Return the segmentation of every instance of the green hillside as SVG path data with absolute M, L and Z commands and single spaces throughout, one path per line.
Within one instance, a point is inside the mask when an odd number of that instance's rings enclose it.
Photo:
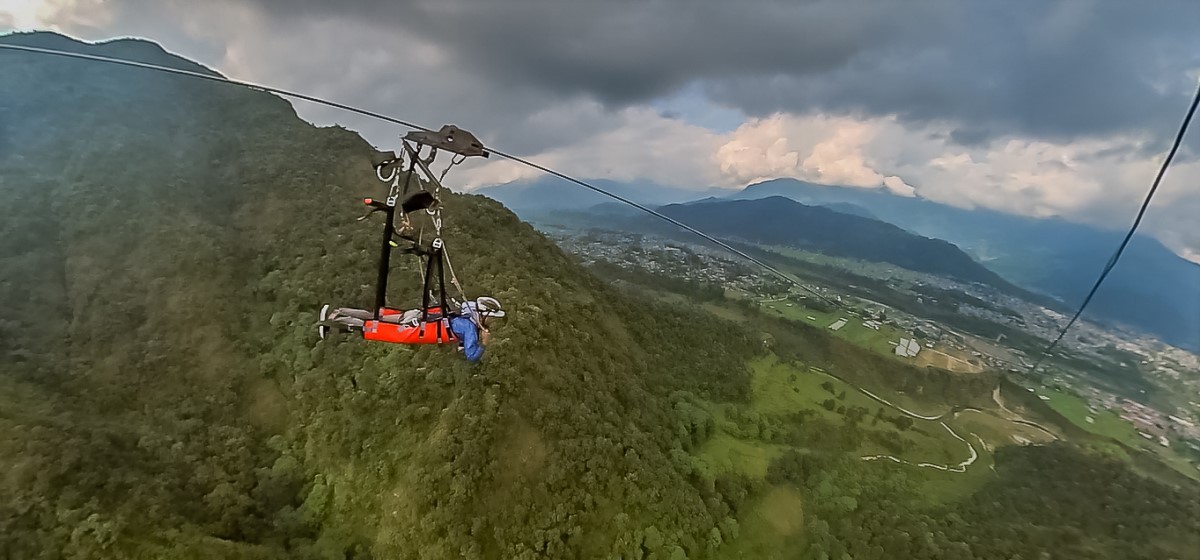
M 450 348 L 368 344 L 351 336 L 315 337 L 315 311 L 323 302 L 364 306 L 372 300 L 378 224 L 356 222 L 362 198 L 382 191 L 370 164 L 378 152 L 352 131 L 307 125 L 282 99 L 229 86 L 111 66 L 0 50 L 0 307 L 0 558 L 64 560 L 97 558 L 266 559 L 616 558 L 665 560 L 753 557 L 820 559 L 947 558 L 1183 558 L 1200 547 L 1200 491 L 1167 485 L 1069 445 L 1003 447 L 966 473 L 948 473 L 885 461 L 863 461 L 860 453 L 895 453 L 913 461 L 962 461 L 967 440 L 949 439 L 932 423 L 911 422 L 861 393 L 851 383 L 889 388 L 946 405 L 985 404 L 993 373 L 963 380 L 944 372 L 907 366 L 791 320 L 754 315 L 753 326 L 715 318 L 697 306 L 663 304 L 616 288 L 587 271 L 498 203 L 480 195 L 446 195 L 446 244 L 468 292 L 502 299 L 510 317 L 496 327 L 483 363 L 471 365 Z M 0 41 L 46 44 L 196 68 L 147 42 L 128 40 L 89 46 L 41 33 L 0 37 Z M 416 302 L 416 264 L 398 257 L 390 299 Z
M 351 131 L 306 125 L 283 100 L 230 87 L 82 62 L 47 59 L 4 51 L 0 120 L 20 131 L 20 141 L 0 155 L 0 305 L 4 306 L 0 371 L 0 557 L 85 557 L 105 548 L 125 555 L 198 554 L 204 548 L 240 557 L 447 557 L 602 556 L 642 547 L 647 531 L 658 534 L 647 552 L 690 550 L 729 513 L 721 500 L 707 500 L 696 480 L 678 470 L 669 453 L 676 446 L 668 394 L 677 390 L 735 400 L 749 391 L 745 363 L 755 347 L 712 321 L 626 299 L 574 266 L 555 246 L 493 201 L 477 196 L 450 196 L 446 201 L 447 242 L 457 271 L 472 294 L 490 294 L 503 300 L 512 317 L 498 329 L 483 365 L 471 367 L 451 349 L 371 345 L 349 338 L 319 342 L 311 325 L 322 302 L 369 304 L 377 228 L 356 221 L 362 195 L 379 194 L 370 163 L 375 151 Z M 392 300 L 415 302 L 414 262 L 396 270 Z

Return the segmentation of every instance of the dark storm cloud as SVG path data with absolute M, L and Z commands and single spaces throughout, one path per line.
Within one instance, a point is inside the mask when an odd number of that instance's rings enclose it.
M 785 1 L 711 2 L 616 1 L 610 2 L 563 1 L 467 2 L 349 2 L 333 8 L 324 2 L 258 1 L 274 14 L 305 15 L 315 12 L 343 16 L 352 13 L 378 21 L 385 20 L 453 51 L 457 63 L 500 80 L 529 82 L 566 93 L 586 92 L 612 104 L 634 103 L 662 95 L 692 80 L 776 74 L 792 75 L 827 72 L 842 66 L 862 51 L 881 48 L 894 41 L 919 42 L 926 30 L 944 24 L 934 3 L 913 2 L 902 12 L 890 13 L 870 3 Z
M 1159 131 L 1177 119 L 1189 86 L 1186 71 L 1200 67 L 1200 43 L 1191 27 L 1200 19 L 1200 3 L 1179 1 L 1144 3 L 1074 1 L 1021 3 L 781 1 L 571 1 L 459 2 L 448 0 L 405 2 L 341 2 L 256 0 L 275 16 L 354 17 L 389 23 L 404 33 L 419 36 L 445 50 L 458 71 L 470 70 L 498 88 L 532 87 L 557 96 L 586 94 L 612 107 L 641 103 L 670 93 L 687 84 L 700 84 L 712 98 L 757 116 L 780 111 L 820 110 L 873 115 L 897 114 L 909 121 L 950 121 L 964 126 L 957 135 L 969 144 L 1006 133 L 1062 138 L 1134 129 Z
M 715 97 L 741 105 L 753 113 L 798 108 L 793 99 L 825 109 L 897 114 L 918 122 L 945 118 L 970 128 L 961 134 L 968 143 L 986 134 L 1019 133 L 1058 138 L 1142 128 L 1161 133 L 1175 125 L 1193 87 L 1185 72 L 1200 67 L 1199 44 L 1188 27 L 1200 18 L 1200 4 L 1166 3 L 1139 5 L 1112 2 L 1022 4 L 1027 10 L 985 11 L 975 2 L 956 19 L 954 27 L 942 30 L 934 48 L 893 45 L 888 50 L 871 50 L 852 63 L 825 75 L 791 75 L 767 89 L 765 79 L 717 81 L 712 90 Z
M 586 177 L 609 177 L 620 160 L 624 174 L 690 186 L 814 172 L 808 162 L 794 170 L 771 159 L 770 146 L 785 145 L 802 162 L 822 146 L 821 156 L 862 163 L 867 174 L 896 175 L 927 197 L 1029 214 L 1052 211 L 1100 225 L 1145 194 L 1139 173 L 1150 175 L 1171 137 L 1200 67 L 1200 38 L 1190 29 L 1200 18 L 1200 2 L 1054 2 L 670 0 L 588 2 L 568 0 L 318 2 L 314 0 L 84 0 L 63 5 L 47 23 L 92 40 L 128 35 L 145 37 L 233 76 L 324 97 L 434 126 L 453 122 L 477 133 L 489 146 L 524 155 L 544 157 Z M 1170 177 L 1184 186 L 1165 189 L 1159 233 L 1175 247 L 1200 257 L 1200 240 L 1194 227 L 1197 149 L 1184 148 Z M 355 129 L 382 148 L 395 148 L 397 128 L 299 102 L 300 115 L 319 124 L 337 123 Z M 505 166 L 487 166 L 472 180 L 503 182 L 517 177 Z M 836 115 L 862 116 L 899 115 L 898 127 L 889 119 L 829 119 Z M 1073 173 L 1040 161 L 1055 159 L 1077 163 Z M 717 148 L 722 141 L 751 148 L 735 154 Z M 778 112 L 793 113 L 763 120 L 743 119 Z

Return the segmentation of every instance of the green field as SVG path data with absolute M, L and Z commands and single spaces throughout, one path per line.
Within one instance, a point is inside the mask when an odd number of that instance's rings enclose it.
M 752 365 L 753 376 L 752 380 L 753 398 L 751 409 L 757 412 L 771 414 L 782 414 L 808 409 L 822 416 L 833 419 L 841 418 L 839 414 L 824 409 L 820 403 L 832 398 L 840 405 L 862 407 L 872 411 L 881 406 L 851 386 L 835 378 L 781 362 L 775 356 L 754 361 Z M 823 387 L 822 383 L 829 383 L 834 389 L 832 393 Z M 834 398 L 844 392 L 846 396 L 844 400 Z
M 696 468 L 713 476 L 735 473 L 765 481 L 771 461 L 789 449 L 788 445 L 733 435 L 730 431 L 738 429 L 731 417 L 781 418 L 800 411 L 808 411 L 809 417 L 839 425 L 846 423 L 844 414 L 823 407 L 821 403 L 832 399 L 838 407 L 860 407 L 869 411 L 861 426 L 910 441 L 910 447 L 898 456 L 913 463 L 924 462 L 948 464 L 958 463 L 970 456 L 964 444 L 951 436 L 939 422 L 917 420 L 911 429 L 901 431 L 887 422 L 872 422 L 875 412 L 882 408 L 890 418 L 901 414 L 877 402 L 848 384 L 807 367 L 782 362 L 774 355 L 752 361 L 752 395 L 749 405 L 707 403 L 706 407 L 716 421 L 716 431 L 694 454 Z M 803 495 L 795 489 L 784 486 L 774 486 L 742 508 L 737 519 L 741 537 L 719 549 L 720 558 L 784 558 L 793 557 L 803 535 Z M 990 460 L 990 454 L 980 450 L 981 462 L 966 473 L 948 473 L 931 469 L 912 468 L 924 494 L 932 502 L 948 502 L 960 498 L 990 479 L 992 472 L 982 462 Z M 857 456 L 892 454 L 878 444 L 867 440 L 850 454 Z M 895 394 L 880 394 L 890 400 Z
M 910 478 L 919 485 L 922 497 L 928 504 L 950 504 L 974 493 L 990 481 L 995 479 L 994 462 L 994 453 L 981 448 L 976 437 L 965 436 L 973 443 L 979 453 L 979 459 L 963 473 L 946 473 L 931 469 L 911 469 Z
M 738 559 L 746 558 L 763 559 L 795 558 L 795 550 L 801 541 L 804 525 L 803 495 L 795 489 L 785 486 L 775 486 L 766 491 L 763 496 L 753 500 L 739 517 L 740 537 L 719 550 L 719 558 Z
M 863 319 L 841 310 L 830 313 L 821 312 L 790 301 L 770 301 L 764 300 L 759 302 L 763 311 L 828 330 L 831 334 L 850 341 L 864 348 L 889 356 L 895 356 L 893 342 L 897 342 L 901 338 L 911 338 L 910 334 L 900 329 L 887 325 L 882 325 L 878 331 L 863 326 Z M 835 331 L 827 328 L 841 318 L 847 319 L 846 325 Z
M 1090 433 L 1111 438 L 1123 443 L 1130 448 L 1144 450 L 1172 469 L 1190 478 L 1200 480 L 1200 472 L 1196 466 L 1172 449 L 1160 446 L 1156 440 L 1148 440 L 1140 436 L 1132 423 L 1122 419 L 1112 410 L 1100 410 L 1096 413 L 1091 413 L 1085 400 L 1076 395 L 1051 389 L 1041 389 L 1037 394 L 1049 397 L 1047 404 L 1078 427 Z M 1129 453 L 1110 442 L 1097 440 L 1089 444 L 1116 456 L 1130 458 Z M 1088 416 L 1092 417 L 1093 423 L 1085 421 Z
M 913 426 L 903 431 L 886 421 L 873 421 L 875 412 L 883 407 L 886 417 L 898 417 L 899 412 L 883 405 L 847 384 L 809 366 L 784 362 L 774 355 L 752 361 L 752 392 L 749 404 L 711 403 L 704 405 L 715 418 L 716 432 L 695 452 L 696 465 L 714 476 L 732 472 L 765 482 L 771 462 L 791 448 L 777 439 L 764 442 L 765 432 L 756 437 L 730 431 L 745 430 L 746 418 L 777 419 L 807 410 L 804 422 L 823 421 L 835 432 L 850 421 L 838 409 L 860 407 L 870 412 L 857 426 L 909 443 L 902 452 L 889 452 L 880 444 L 866 437 L 857 448 L 845 451 L 850 456 L 895 455 L 911 463 L 957 464 L 970 456 L 965 444 L 946 431 L 939 421 L 915 420 Z M 963 473 L 896 465 L 881 458 L 879 468 L 902 468 L 913 483 L 921 500 L 931 506 L 954 504 L 996 480 L 994 450 L 1007 445 L 1043 444 L 1053 437 L 1035 428 L 1014 423 L 989 410 L 962 410 L 944 422 L 975 447 L 979 458 Z M 719 558 L 786 558 L 804 546 L 802 524 L 806 494 L 785 486 L 767 486 L 768 490 L 746 504 L 736 516 L 741 537 L 719 549 Z M 1069 394 L 1052 392 L 1054 409 L 1091 427 L 1093 433 L 1140 439 L 1128 424 L 1109 414 L 1114 421 L 1097 419 L 1093 425 L 1082 420 L 1089 412 L 1083 400 Z M 880 390 L 877 396 L 907 407 L 906 396 Z M 821 404 L 831 399 L 837 403 L 832 411 Z M 819 452 L 818 448 L 808 448 L 807 452 Z
M 786 446 L 769 444 L 764 442 L 739 439 L 722 431 L 710 438 L 699 450 L 697 457 L 715 474 L 735 472 L 756 478 L 766 478 L 769 463 L 784 450 Z
M 811 417 L 840 425 L 846 422 L 845 416 L 837 410 L 858 407 L 868 411 L 860 425 L 866 430 L 887 433 L 889 438 L 907 442 L 907 450 L 897 453 L 868 438 L 853 452 L 859 455 L 895 455 L 908 461 L 944 464 L 955 464 L 969 457 L 965 444 L 955 438 L 937 421 L 915 420 L 911 428 L 901 431 L 887 422 L 874 420 L 874 416 L 881 408 L 887 417 L 899 417 L 901 413 L 874 400 L 844 382 L 813 370 L 784 363 L 772 356 L 752 362 L 752 401 L 743 411 L 764 417 L 780 417 L 805 410 Z M 716 472 L 738 472 L 753 476 L 763 476 L 771 459 L 783 451 L 787 446 L 766 443 L 755 439 L 740 439 L 727 431 L 732 421 L 726 414 L 726 405 L 714 405 L 708 408 L 717 420 L 718 432 L 699 450 L 698 457 Z M 822 403 L 834 401 L 834 410 L 827 409 Z M 891 401 L 895 394 L 880 395 Z
M 1131 423 L 1122 419 L 1114 412 L 1107 410 L 1098 410 L 1096 414 L 1089 411 L 1087 401 L 1076 395 L 1051 389 L 1042 389 L 1037 393 L 1049 398 L 1047 404 L 1077 426 L 1092 433 L 1113 438 L 1135 447 L 1140 447 L 1147 441 L 1138 435 L 1137 431 Z M 1086 421 L 1089 416 L 1093 418 L 1093 422 Z
M 705 310 L 721 318 L 737 322 L 744 322 L 748 320 L 745 312 L 728 306 L 714 303 L 705 303 L 700 306 Z

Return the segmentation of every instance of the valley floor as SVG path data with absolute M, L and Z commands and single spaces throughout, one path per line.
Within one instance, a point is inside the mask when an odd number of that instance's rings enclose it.
M 716 430 L 692 458 L 700 468 L 716 473 L 735 473 L 767 483 L 769 465 L 789 449 L 807 453 L 824 451 L 841 443 L 817 436 L 815 449 L 800 443 L 781 443 L 776 431 L 790 428 L 787 418 L 802 417 L 798 422 L 831 434 L 863 432 L 865 437 L 851 437 L 846 452 L 867 461 L 888 461 L 906 468 L 933 471 L 924 480 L 931 501 L 960 500 L 991 478 L 992 455 L 999 446 L 1039 444 L 1057 439 L 1053 434 L 1013 421 L 1020 417 L 1000 409 L 959 408 L 930 416 L 905 409 L 890 402 L 884 389 L 871 390 L 857 387 L 815 367 L 784 362 L 774 354 L 753 362 L 753 392 L 750 404 L 705 403 L 716 421 Z M 744 527 L 742 540 L 723 549 L 729 559 L 752 553 L 760 557 L 771 557 L 772 543 L 782 546 L 783 540 L 793 535 L 791 528 L 803 516 L 803 496 L 786 485 L 775 485 L 737 521 Z

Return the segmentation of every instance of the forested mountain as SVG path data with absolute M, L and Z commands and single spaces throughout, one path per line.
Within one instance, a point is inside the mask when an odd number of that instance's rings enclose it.
M 381 194 L 371 164 L 378 152 L 350 130 L 305 124 L 281 98 L 225 85 L 107 65 L 0 50 L 0 332 L 0 559 L 193 558 L 348 560 L 407 558 L 722 558 L 767 541 L 739 528 L 761 502 L 801 514 L 769 537 L 779 558 L 1185 558 L 1200 545 L 1200 493 L 1135 475 L 1122 463 L 1098 459 L 1070 445 L 1005 447 L 996 454 L 996 468 L 940 480 L 966 488 L 963 500 L 930 505 L 921 492 L 925 472 L 851 455 L 856 446 L 900 419 L 834 403 L 827 412 L 846 421 L 816 420 L 810 410 L 750 414 L 751 361 L 766 353 L 762 332 L 683 305 L 665 305 L 621 291 L 592 275 L 497 202 L 482 196 L 445 195 L 446 242 L 469 293 L 502 299 L 510 317 L 496 327 L 483 362 L 472 366 L 449 348 L 369 344 L 348 335 L 319 341 L 312 326 L 321 303 L 369 305 L 375 271 L 377 223 L 360 223 L 361 197 Z M 777 358 L 895 385 L 914 397 L 925 392 L 985 403 L 995 373 L 968 378 L 855 351 L 852 343 L 776 318 L 760 318 Z M 697 453 L 719 429 L 738 432 L 740 445 L 770 447 L 758 476 L 716 470 Z M 49 34 L 2 36 L 0 41 L 54 46 L 198 68 L 147 42 L 128 39 L 92 46 Z M 397 305 L 416 302 L 416 265 L 399 255 L 390 297 Z M 933 437 L 914 428 L 901 439 Z
M 0 479 L 0 558 L 182 557 L 311 558 L 605 557 L 644 549 L 663 558 L 695 549 L 729 513 L 728 506 L 679 467 L 671 391 L 735 399 L 746 390 L 746 360 L 756 346 L 710 320 L 624 298 L 572 264 L 559 249 L 495 202 L 480 196 L 448 196 L 446 240 L 457 272 L 471 293 L 494 295 L 510 309 L 482 364 L 472 368 L 451 349 L 374 345 L 350 338 L 317 342 L 314 311 L 324 302 L 369 305 L 376 257 L 377 227 L 355 222 L 364 195 L 380 194 L 370 163 L 376 151 L 350 131 L 306 125 L 284 100 L 243 89 L 107 65 L 0 51 L 0 117 L 7 141 L 0 157 Z M 139 54 L 158 63 L 191 66 L 146 42 L 124 40 L 76 49 Z M 399 257 L 393 301 L 413 304 L 415 266 Z M 2 41 L 62 45 L 59 36 L 17 34 Z M 672 331 L 671 345 L 634 333 Z
M 961 209 L 919 198 L 903 197 L 876 190 L 823 186 L 790 179 L 778 179 L 751 185 L 729 198 L 752 199 L 781 196 L 812 205 L 851 204 L 864 208 L 880 219 L 920 235 L 944 239 L 960 247 L 986 267 L 1021 287 L 1056 296 L 1072 307 L 1078 305 L 1125 232 L 1099 229 L 1058 219 L 1037 219 L 982 209 Z M 1200 349 L 1200 265 L 1182 259 L 1153 238 L 1138 234 L 1088 309 L 1096 315 L 1140 327 L 1169 342 L 1195 350 Z
M 665 206 L 660 209 L 662 213 L 719 236 L 735 237 L 758 243 L 800 248 L 836 256 L 889 263 L 911 270 L 955 278 L 963 281 L 989 284 L 1003 291 L 1018 292 L 1017 288 L 977 263 L 952 244 L 942 240 L 921 237 L 884 222 L 827 208 L 804 205 L 784 197 L 770 197 L 756 200 L 715 200 Z

